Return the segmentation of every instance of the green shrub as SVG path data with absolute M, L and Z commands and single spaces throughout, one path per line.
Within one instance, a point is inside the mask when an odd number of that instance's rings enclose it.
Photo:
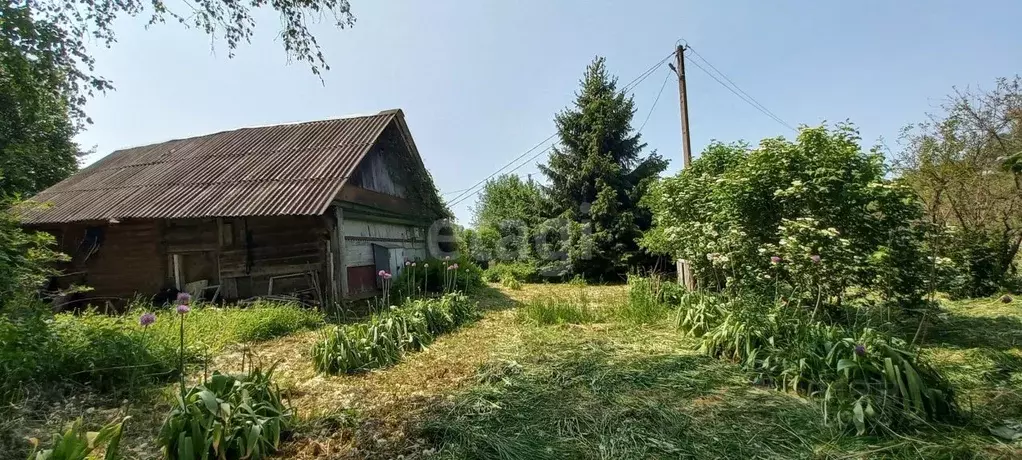
M 52 267 L 54 262 L 68 258 L 54 250 L 55 240 L 49 233 L 26 231 L 21 227 L 18 217 L 10 209 L 12 202 L 6 197 L 0 195 L 0 314 L 5 314 L 12 304 L 32 300 L 37 290 L 41 288 L 51 274 L 55 273 Z
M 400 308 L 393 307 L 388 311 L 375 315 L 366 322 L 333 327 L 323 332 L 319 340 L 313 345 L 312 352 L 313 364 L 317 371 L 332 374 L 348 374 L 397 364 L 405 353 L 417 351 L 432 343 L 437 336 L 454 330 L 478 317 L 476 306 L 464 294 L 448 294 L 438 298 L 409 301 Z
M 598 316 L 593 307 L 587 302 L 578 299 L 556 298 L 543 298 L 530 300 L 518 310 L 518 316 L 521 321 L 537 325 L 574 324 L 582 324 L 596 321 Z
M 112 460 L 118 458 L 119 445 L 123 430 L 123 426 L 128 417 L 120 421 L 111 423 L 103 427 L 97 432 L 87 432 L 84 428 L 82 419 L 78 419 L 70 425 L 64 433 L 55 433 L 52 448 L 39 450 L 38 439 L 29 439 L 33 446 L 32 453 L 28 456 L 29 460 L 84 460 L 97 457 L 91 454 L 102 452 L 105 460 Z
M 485 281 L 490 282 L 503 282 L 504 280 L 513 279 L 522 282 L 535 282 L 539 281 L 539 274 L 536 265 L 530 262 L 503 262 L 491 265 L 483 274 Z
M 813 320 L 810 312 L 795 305 L 783 304 L 775 306 L 756 297 L 736 297 L 725 301 L 701 294 L 690 294 L 684 298 L 678 313 L 679 325 L 691 334 L 701 338 L 700 350 L 713 356 L 738 362 L 759 381 L 780 389 L 823 397 L 826 421 L 843 426 L 854 426 L 859 434 L 902 428 L 920 420 L 949 420 L 957 413 L 952 386 L 935 369 L 920 360 L 917 353 L 903 341 L 867 328 L 857 331 Z
M 73 382 L 90 386 L 101 391 L 122 390 L 129 391 L 141 385 L 170 380 L 177 375 L 179 335 L 178 315 L 171 310 L 157 313 L 157 321 L 146 329 L 139 324 L 139 315 L 143 310 L 137 306 L 124 315 L 112 316 L 89 311 L 79 315 L 63 314 L 52 316 L 40 307 L 20 315 L 0 315 L 0 397 L 13 398 L 18 389 L 28 384 L 44 385 L 63 382 Z M 267 303 L 248 308 L 219 308 L 195 306 L 186 318 L 186 360 L 194 363 L 232 343 L 265 340 L 323 324 L 322 314 L 292 305 Z
M 660 180 L 643 201 L 653 212 L 655 226 L 643 236 L 644 247 L 689 260 L 699 286 L 712 291 L 776 293 L 810 303 L 820 302 L 834 306 L 846 304 L 849 289 L 871 292 L 859 301 L 896 309 L 914 309 L 924 305 L 926 258 L 923 248 L 922 207 L 910 188 L 888 179 L 882 154 L 861 149 L 858 134 L 851 126 L 802 128 L 794 141 L 777 138 L 766 139 L 751 150 L 747 144 L 712 144 L 691 166 L 674 177 Z
M 258 368 L 245 375 L 229 375 L 215 372 L 205 384 L 193 387 L 179 397 L 159 432 L 158 442 L 166 458 L 186 460 L 211 458 L 216 459 L 260 459 L 274 453 L 278 449 L 282 435 L 290 430 L 295 420 L 293 413 L 283 403 L 280 389 L 273 383 L 272 376 L 274 368 L 264 371 Z

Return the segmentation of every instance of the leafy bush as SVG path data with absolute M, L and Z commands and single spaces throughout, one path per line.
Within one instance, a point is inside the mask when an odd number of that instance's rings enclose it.
M 445 293 L 445 280 L 453 280 L 450 284 L 456 284 L 455 291 L 470 291 L 483 285 L 483 270 L 465 256 L 454 259 L 447 260 L 433 259 L 415 261 L 415 266 L 408 265 L 404 266 L 398 276 L 392 280 L 392 287 L 394 294 L 393 299 L 403 299 L 431 293 Z M 457 263 L 457 270 L 448 271 L 447 267 Z
M 186 460 L 211 458 L 222 459 L 233 458 L 260 459 L 274 453 L 278 448 L 283 434 L 290 430 L 295 421 L 293 413 L 283 403 L 280 390 L 272 381 L 273 367 L 265 371 L 257 368 L 244 375 L 230 375 L 214 372 L 208 382 L 191 388 L 178 399 L 159 432 L 158 442 L 167 458 Z
M 932 267 L 936 272 L 937 281 L 935 288 L 948 294 L 953 298 L 970 298 L 990 296 L 1002 289 L 1011 287 L 1011 275 L 1004 270 L 1011 264 L 1005 264 L 999 257 L 1007 251 L 1003 246 L 1004 241 L 999 232 L 965 231 L 959 228 L 947 227 L 935 230 L 929 241 L 931 247 L 929 251 L 938 256 Z
M 400 308 L 393 307 L 388 311 L 375 315 L 366 322 L 334 327 L 324 331 L 312 349 L 313 364 L 317 371 L 332 374 L 353 373 L 396 364 L 405 353 L 417 351 L 432 343 L 437 336 L 449 332 L 478 317 L 476 306 L 464 294 L 448 294 L 436 299 L 420 299 L 408 302 Z
M 179 335 L 178 315 L 170 311 L 157 313 L 155 323 L 145 328 L 139 324 L 140 305 L 123 316 L 110 316 L 89 311 L 80 315 L 64 314 L 53 316 L 39 306 L 20 315 L 0 315 L 0 396 L 13 397 L 20 387 L 31 383 L 42 385 L 63 382 L 86 384 L 101 391 L 126 390 L 157 381 L 166 381 L 177 375 Z M 193 308 L 186 319 L 186 340 L 190 345 L 185 351 L 185 359 L 194 363 L 232 343 L 264 340 L 324 324 L 322 314 L 292 305 L 268 303 L 245 309 L 200 307 Z
M 598 316 L 594 309 L 588 302 L 578 299 L 556 298 L 542 298 L 530 300 L 518 310 L 518 317 L 522 321 L 538 325 L 581 324 L 597 321 Z
M 512 277 L 508 277 L 501 280 L 501 285 L 512 290 L 518 290 L 522 289 L 522 283 L 517 279 Z
M 539 275 L 537 267 L 532 262 L 510 262 L 508 263 L 497 263 L 490 266 L 483 274 L 484 280 L 488 282 L 502 282 L 507 279 L 513 279 L 522 282 L 534 282 L 539 281 Z
M 628 280 L 629 290 L 628 302 L 624 303 L 617 311 L 618 316 L 627 321 L 639 324 L 652 323 L 659 321 L 666 316 L 670 306 L 675 306 L 683 293 L 683 288 L 676 284 L 657 277 L 644 277 L 630 276 Z
M 935 369 L 920 360 L 916 352 L 903 341 L 867 328 L 857 331 L 812 320 L 812 310 L 785 303 L 774 305 L 754 296 L 736 297 L 725 300 L 702 294 L 690 294 L 683 297 L 678 313 L 678 325 L 692 335 L 701 338 L 700 350 L 712 356 L 735 361 L 756 376 L 756 380 L 785 390 L 823 396 L 826 421 L 854 427 L 859 434 L 895 429 L 919 420 L 946 420 L 954 417 L 957 411 L 952 387 Z
M 5 313 L 10 302 L 23 302 L 31 299 L 36 290 L 42 287 L 49 275 L 53 273 L 52 264 L 67 257 L 53 250 L 54 238 L 45 232 L 32 232 L 23 230 L 15 214 L 8 210 L 11 203 L 4 197 L 0 195 L 0 313 Z
M 861 294 L 856 301 L 865 302 L 877 299 L 894 308 L 915 308 L 923 305 L 927 262 L 922 249 L 924 230 L 917 225 L 924 211 L 910 189 L 886 179 L 883 157 L 879 152 L 863 152 L 855 129 L 842 124 L 832 131 L 822 127 L 801 129 L 796 142 L 779 139 L 765 139 L 753 150 L 742 144 L 713 144 L 690 166 L 676 176 L 659 182 L 643 202 L 653 210 L 655 227 L 642 238 L 645 247 L 689 260 L 699 285 L 714 291 L 725 289 L 781 295 L 796 300 L 836 307 L 847 303 L 849 292 L 876 293 L 873 298 Z
M 123 430 L 123 426 L 128 417 L 118 422 L 113 422 L 103 427 L 97 432 L 86 432 L 81 418 L 71 424 L 63 434 L 58 433 L 54 435 L 53 447 L 49 449 L 39 450 L 39 443 L 37 439 L 29 439 L 33 446 L 33 450 L 28 460 L 83 460 L 95 458 L 100 458 L 92 454 L 102 452 L 104 460 L 112 460 L 118 458 L 119 445 Z

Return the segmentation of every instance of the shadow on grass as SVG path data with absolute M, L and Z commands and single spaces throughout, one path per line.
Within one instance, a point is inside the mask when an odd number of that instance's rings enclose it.
M 487 374 L 483 382 L 425 415 L 424 436 L 451 457 L 519 459 L 556 458 L 791 458 L 808 456 L 812 449 L 808 439 L 822 436 L 819 411 L 811 404 L 787 394 L 750 387 L 734 366 L 702 356 L 669 354 L 624 359 L 611 349 L 591 342 L 578 349 L 559 353 L 519 366 L 502 366 L 508 375 Z

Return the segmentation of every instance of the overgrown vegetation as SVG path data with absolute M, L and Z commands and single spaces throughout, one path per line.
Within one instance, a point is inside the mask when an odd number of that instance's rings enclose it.
M 265 370 L 256 367 L 246 374 L 230 375 L 214 372 L 209 380 L 200 385 L 192 387 L 179 397 L 159 432 L 158 443 L 167 459 L 194 460 L 211 458 L 218 459 L 261 459 L 277 451 L 283 437 L 294 425 L 294 414 L 284 403 L 280 389 L 273 382 L 273 367 Z
M 335 326 L 323 332 L 312 348 L 312 360 L 317 371 L 332 374 L 353 373 L 397 364 L 406 353 L 417 351 L 429 345 L 439 335 L 455 330 L 478 316 L 475 305 L 465 294 L 455 293 L 445 295 L 439 298 L 410 300 L 404 305 L 373 315 L 368 321 L 347 325 Z
M 512 279 L 521 282 L 536 282 L 540 280 L 539 274 L 534 262 L 501 262 L 493 264 L 483 272 L 483 279 L 488 282 L 502 282 Z
M 30 387 L 76 384 L 85 385 L 97 390 L 130 392 L 143 385 L 172 379 L 177 375 L 179 338 L 179 327 L 176 313 L 168 310 L 155 314 L 155 322 L 147 326 L 140 324 L 141 307 L 137 307 L 120 316 L 111 316 L 88 311 L 80 315 L 62 314 L 53 317 L 40 306 L 31 308 L 19 315 L 0 315 L 0 393 L 8 399 L 14 398 Z M 220 308 L 199 306 L 192 309 L 187 318 L 185 360 L 190 363 L 200 363 L 229 344 L 259 341 L 323 325 L 322 315 L 294 305 L 263 303 L 247 308 Z
M 544 298 L 527 301 L 519 311 L 519 317 L 521 321 L 541 326 L 548 325 L 573 324 L 582 324 L 594 322 L 598 316 L 592 305 L 586 299 L 572 298 Z
M 812 310 L 783 305 L 772 306 L 761 299 L 738 297 L 722 301 L 714 296 L 694 293 L 683 296 L 677 313 L 679 327 L 700 339 L 700 350 L 712 356 L 735 361 L 755 376 L 755 380 L 785 390 L 822 397 L 825 420 L 841 426 L 854 426 L 859 435 L 867 432 L 882 433 L 910 427 L 922 421 L 953 420 L 958 412 L 950 383 L 931 366 L 918 358 L 918 350 L 904 341 L 867 328 L 857 331 L 812 320 Z
M 650 324 L 655 323 L 667 316 L 668 312 L 678 304 L 684 292 L 683 288 L 675 283 L 667 281 L 657 276 L 646 277 L 636 276 L 630 276 L 628 280 L 629 293 L 628 301 L 616 310 L 618 317 L 624 321 L 636 324 Z
M 36 439 L 29 440 L 33 448 L 28 460 L 76 460 L 99 459 L 98 454 L 103 454 L 103 460 L 113 460 L 119 457 L 119 445 L 126 419 L 111 423 L 103 427 L 98 432 L 89 432 L 84 429 L 82 420 L 78 419 L 69 425 L 66 431 L 55 434 L 50 448 L 39 449 L 40 442 Z
M 940 282 L 936 287 L 957 297 L 989 296 L 1001 289 L 1019 289 L 1018 256 L 1022 240 L 1022 213 L 1017 212 L 1022 199 L 1022 76 L 998 79 L 993 90 L 956 90 L 926 122 L 907 127 L 902 136 L 904 147 L 898 158 L 901 180 L 910 187 L 926 206 L 928 220 L 936 227 L 930 251 L 946 261 Z

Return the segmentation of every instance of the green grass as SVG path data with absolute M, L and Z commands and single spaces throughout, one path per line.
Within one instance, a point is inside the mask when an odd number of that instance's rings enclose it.
M 101 391 L 132 391 L 137 386 L 172 378 L 178 368 L 181 316 L 172 310 L 158 311 L 156 323 L 145 329 L 139 323 L 139 315 L 144 311 L 136 307 L 124 315 L 113 316 L 89 312 L 80 315 L 62 314 L 50 319 L 43 315 L 13 319 L 5 318 L 0 325 L 0 357 L 4 358 L 0 390 L 6 390 L 9 395 L 25 385 L 47 386 L 56 383 L 71 383 L 82 384 Z M 245 309 L 196 306 L 184 318 L 186 361 L 196 363 L 234 343 L 261 341 L 323 324 L 323 317 L 318 313 L 292 305 L 274 304 L 261 304 Z
M 582 324 L 594 322 L 598 317 L 597 313 L 592 306 L 583 300 L 568 298 L 557 297 L 553 298 L 534 299 L 527 302 L 519 311 L 518 317 L 522 321 L 541 326 L 548 325 L 571 324 Z
M 820 424 L 820 412 L 815 405 L 795 396 L 749 386 L 746 377 L 732 365 L 693 352 L 693 342 L 669 331 L 617 326 L 590 330 L 536 329 L 527 332 L 524 343 L 515 355 L 515 365 L 485 365 L 480 370 L 480 382 L 428 416 L 423 432 L 441 448 L 442 458 L 493 458 L 516 459 L 568 458 L 802 458 L 808 453 L 805 443 L 812 438 L 829 439 L 836 435 Z M 494 369 L 511 369 L 508 373 L 495 375 Z
M 424 415 L 419 427 L 443 458 L 738 458 L 1022 458 L 1022 442 L 1005 443 L 990 435 L 989 429 L 1022 416 L 1022 375 L 1015 322 L 1022 318 L 1022 309 L 984 300 L 949 304 L 940 319 L 930 326 L 924 354 L 958 387 L 965 418 L 954 424 L 932 424 L 896 435 L 856 436 L 854 430 L 824 424 L 820 400 L 754 385 L 738 365 L 696 353 L 698 342 L 679 333 L 666 319 L 638 321 L 620 313 L 626 299 L 614 298 L 610 304 L 590 305 L 592 312 L 619 312 L 594 317 L 575 328 L 537 327 L 555 323 L 565 314 L 541 313 L 571 311 L 570 302 L 556 302 L 576 292 L 576 287 L 558 286 L 549 288 L 546 296 L 534 294 L 517 313 L 535 319 L 521 323 L 521 340 L 498 350 L 492 361 L 480 367 L 475 382 Z

